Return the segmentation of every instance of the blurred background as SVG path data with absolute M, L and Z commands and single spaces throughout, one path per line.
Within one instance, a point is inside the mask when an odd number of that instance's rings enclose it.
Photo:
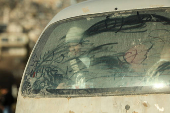
M 0 89 L 8 89 L 9 91 L 12 95 L 14 99 L 14 103 L 12 104 L 12 108 L 14 112 L 15 110 L 16 101 L 17 97 L 17 94 L 24 69 L 30 54 L 39 36 L 44 28 L 53 17 L 61 10 L 69 6 L 87 0 L 0 0 Z M 3 92 L 0 92 L 0 103 L 1 101 L 1 96 L 3 96 Z M 1 113 L 3 111 L 1 110 L 0 110 Z

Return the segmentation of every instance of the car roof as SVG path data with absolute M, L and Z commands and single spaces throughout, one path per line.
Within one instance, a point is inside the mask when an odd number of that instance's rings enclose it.
M 69 18 L 79 16 L 92 14 L 108 12 L 118 11 L 122 11 L 136 9 L 154 8 L 161 7 L 170 7 L 170 0 L 86 0 L 88 1 L 81 2 L 74 5 L 72 5 L 64 9 L 55 15 L 53 18 L 47 25 L 44 29 L 42 33 L 46 30 L 48 26 L 58 21 Z M 42 35 L 41 33 L 40 37 Z
M 135 9 L 151 8 L 162 7 L 170 7 L 170 0 L 87 0 L 89 1 L 82 2 L 71 6 L 66 8 L 58 13 L 50 22 L 49 24 L 53 23 L 54 22 L 68 18 L 84 15 L 99 13 L 115 11 L 119 11 Z

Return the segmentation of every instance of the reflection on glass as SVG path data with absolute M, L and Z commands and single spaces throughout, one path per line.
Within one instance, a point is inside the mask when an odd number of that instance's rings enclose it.
M 166 85 L 164 83 L 157 83 L 152 86 L 155 88 L 159 88 L 157 89 L 164 88 Z

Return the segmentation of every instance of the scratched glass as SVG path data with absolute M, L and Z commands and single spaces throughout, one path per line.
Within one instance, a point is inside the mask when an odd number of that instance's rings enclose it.
M 38 95 L 41 97 L 47 96 L 73 95 L 99 94 L 116 94 L 113 89 L 116 88 L 116 92 L 120 89 L 120 94 L 128 93 L 126 89 L 135 87 L 139 88 L 148 87 L 157 88 L 168 87 L 170 83 L 170 16 L 170 8 L 164 8 L 150 9 L 116 12 L 92 15 L 82 16 L 57 22 L 50 25 L 42 35 L 33 52 L 25 72 L 24 75 L 24 79 L 22 85 L 22 92 L 23 96 Z M 150 94 L 150 90 L 138 89 L 138 94 L 145 92 Z M 132 90 L 129 94 L 134 94 L 136 90 Z

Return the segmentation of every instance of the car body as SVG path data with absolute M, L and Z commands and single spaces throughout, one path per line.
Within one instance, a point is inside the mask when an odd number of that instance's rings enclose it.
M 169 69 L 170 59 L 169 47 L 170 4 L 169 0 L 156 1 L 152 0 L 145 0 L 141 1 L 133 0 L 90 0 L 68 7 L 57 14 L 49 23 L 45 28 L 35 46 L 25 69 L 18 95 L 16 113 L 68 113 L 160 113 L 170 113 L 169 105 L 170 101 L 169 87 L 170 87 Z

